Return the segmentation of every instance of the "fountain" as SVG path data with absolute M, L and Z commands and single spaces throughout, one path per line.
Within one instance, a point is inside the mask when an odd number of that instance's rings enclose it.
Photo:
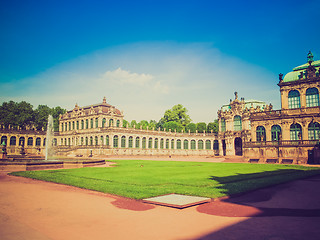
M 45 161 L 48 161 L 49 159 L 50 156 L 51 158 L 54 154 L 53 143 L 54 130 L 53 125 L 53 118 L 50 114 L 48 117 L 47 129 L 46 136 L 46 144 L 45 157 Z

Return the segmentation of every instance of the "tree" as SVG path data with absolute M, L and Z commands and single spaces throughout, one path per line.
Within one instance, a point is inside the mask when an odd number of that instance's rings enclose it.
M 136 127 L 138 123 L 137 124 L 136 120 L 132 120 L 130 123 L 130 128 L 136 128 Z
M 66 113 L 66 109 L 64 109 L 59 106 L 56 107 L 51 109 L 51 114 L 53 118 L 54 122 L 54 131 L 59 131 L 59 119 L 60 115 L 64 115 L 62 114 Z
M 165 131 L 169 131 L 170 128 L 172 132 L 173 131 L 180 132 L 184 129 L 183 128 L 182 124 L 174 121 L 172 121 L 164 123 L 163 127 L 165 127 L 163 128 L 167 130 Z
M 124 119 L 123 120 L 123 127 L 126 128 L 128 124 L 129 127 L 129 122 Z
M 180 104 L 173 106 L 173 108 L 165 111 L 164 116 L 164 117 L 160 119 L 161 125 L 162 123 L 164 124 L 168 122 L 175 122 L 180 123 L 184 128 L 189 122 L 190 124 L 191 120 L 188 114 L 187 115 L 188 110 Z
M 207 132 L 211 132 L 212 129 L 213 133 L 218 133 L 219 129 L 219 124 L 217 119 L 215 119 L 214 122 L 212 122 L 208 123 L 207 130 Z
M 191 123 L 187 124 L 185 128 L 185 132 L 189 132 L 190 129 L 190 133 L 195 133 L 197 128 L 196 124 L 194 123 Z
M 197 125 L 197 129 L 199 133 L 202 133 L 207 130 L 207 127 L 206 123 L 202 122 L 200 122 L 195 125 Z
M 52 109 L 50 108 L 46 105 L 39 105 L 35 111 L 34 112 L 34 116 L 35 116 L 34 120 L 34 124 L 37 130 L 46 130 L 47 127 L 48 117 L 52 112 Z

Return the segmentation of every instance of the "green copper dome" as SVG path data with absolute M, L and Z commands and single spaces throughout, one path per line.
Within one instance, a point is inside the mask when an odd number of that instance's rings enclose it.
M 306 64 L 301 65 L 297 67 L 293 68 L 293 71 L 286 74 L 283 80 L 283 82 L 288 82 L 295 81 L 299 80 L 299 77 L 302 73 L 305 80 L 305 70 L 308 68 L 309 64 L 310 63 L 306 63 Z M 314 61 L 310 64 L 313 66 L 319 71 L 320 64 L 320 60 L 316 61 Z

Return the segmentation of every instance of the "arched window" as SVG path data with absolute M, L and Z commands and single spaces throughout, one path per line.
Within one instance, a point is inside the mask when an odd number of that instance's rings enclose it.
M 141 147 L 139 146 L 140 144 L 140 138 L 138 137 L 136 137 L 136 148 L 137 148 Z
M 90 145 L 93 145 L 93 137 L 91 135 L 90 140 Z M 70 144 L 70 138 L 69 140 L 69 146 Z
M 289 109 L 299 108 L 301 107 L 300 102 L 300 95 L 299 91 L 295 90 L 291 90 L 288 95 L 288 105 Z
M 84 129 L 84 120 L 81 120 L 81 129 Z
M 62 122 L 61 127 L 61 132 L 65 131 L 64 130 L 64 124 Z
M 106 139 L 106 145 L 109 146 L 109 136 L 107 134 Z
M 177 141 L 177 149 L 181 149 L 181 140 L 179 138 Z
M 75 127 L 75 122 L 73 120 L 72 124 L 72 128 L 74 131 Z
M 95 145 L 98 145 L 98 136 L 95 136 Z
M 155 138 L 154 147 L 156 149 L 158 149 L 158 138 Z
M 102 120 L 102 127 L 105 127 L 106 121 L 106 119 L 104 117 Z
M 121 138 L 121 147 L 124 148 L 126 147 L 126 138 L 127 137 L 123 136 Z
M 133 146 L 133 138 L 131 135 L 129 138 L 129 146 L 127 147 L 132 148 Z
M 160 149 L 163 149 L 164 147 L 164 140 L 165 139 L 161 138 L 160 143 Z
M 318 89 L 314 87 L 315 88 L 308 88 L 306 92 L 306 106 L 308 107 L 312 107 L 319 106 L 319 93 Z
M 27 143 L 28 146 L 33 146 L 33 138 L 31 137 L 29 137 Z
M 112 127 L 113 125 L 113 119 L 110 119 L 109 122 L 109 126 Z
M 10 146 L 15 146 L 16 144 L 16 138 L 17 137 L 13 136 L 10 138 Z
M 188 149 L 188 140 L 184 140 L 184 149 Z
M 226 123 L 224 118 L 221 118 L 221 132 L 225 132 L 226 130 Z
M 308 127 L 308 139 L 311 140 L 319 139 L 320 129 L 320 124 L 316 122 L 311 122 Z
M 302 128 L 300 124 L 296 123 L 297 124 L 292 124 L 290 127 L 290 140 L 301 140 L 302 138 Z
M 259 142 L 266 141 L 266 131 L 264 127 L 262 126 L 258 126 L 256 129 L 256 141 Z
M 218 140 L 214 140 L 213 149 L 215 150 L 219 150 L 219 144 Z
M 37 137 L 39 138 L 36 138 L 36 146 L 41 146 L 41 138 Z
M 65 124 L 65 131 L 69 130 L 67 128 L 67 121 Z
M 79 121 L 76 122 L 77 130 L 79 130 Z
M 89 127 L 89 121 L 90 120 L 86 119 L 86 129 L 90 128 Z
M 19 144 L 20 146 L 24 146 L 25 144 L 25 137 L 20 137 L 19 140 Z
M 69 122 L 69 131 L 73 130 L 71 128 L 71 122 Z
M 88 145 L 88 137 L 86 137 L 85 140 L 85 144 Z
M 120 127 L 120 120 L 117 120 L 116 125 L 118 127 Z
M 90 119 L 90 128 L 93 128 L 94 123 L 93 125 L 93 119 Z
M 142 148 L 145 149 L 146 147 L 146 137 L 143 137 L 142 140 Z
M 99 122 L 97 117 L 95 120 L 95 128 L 98 128 L 98 122 Z
M 198 149 L 203 149 L 203 140 L 199 140 L 198 143 Z
M 7 144 L 7 136 L 2 136 L 1 139 L 1 144 L 4 143 L 5 143 L 6 146 Z
M 100 138 L 101 139 L 100 142 L 101 140 L 101 145 L 104 145 L 104 137 L 102 135 Z
M 152 138 L 149 138 L 148 143 L 148 148 L 151 149 L 152 147 Z
M 192 150 L 196 149 L 196 141 L 195 140 L 191 140 L 191 149 L 194 149 Z
M 171 149 L 174 149 L 174 139 L 172 139 L 171 142 Z
M 234 131 L 241 131 L 242 129 L 242 122 L 241 117 L 237 115 L 237 116 L 234 117 Z
M 281 127 L 278 125 L 273 125 L 271 128 L 271 140 L 274 141 L 278 141 L 280 140 L 281 132 Z
M 169 143 L 170 143 L 169 139 L 166 139 L 166 149 L 169 149 Z
M 81 145 L 83 145 L 83 137 L 81 137 Z
M 211 148 L 211 141 L 210 140 L 206 140 L 205 144 L 206 142 L 206 150 L 210 150 Z
M 116 134 L 113 138 L 113 146 L 114 148 L 118 148 L 118 137 Z

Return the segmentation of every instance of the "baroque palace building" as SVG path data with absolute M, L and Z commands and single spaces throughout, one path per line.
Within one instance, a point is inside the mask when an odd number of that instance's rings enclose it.
M 75 108 L 60 116 L 59 125 L 59 132 L 55 133 L 53 144 L 57 155 L 73 157 L 88 156 L 136 155 L 199 156 L 211 156 L 215 155 L 226 156 L 243 156 L 246 161 L 284 163 L 320 163 L 319 145 L 320 123 L 319 87 L 320 78 L 319 73 L 320 61 L 313 61 L 313 54 L 309 51 L 307 63 L 295 68 L 284 76 L 280 73 L 278 86 L 280 87 L 281 101 L 281 110 L 274 110 L 271 104 L 256 100 L 237 99 L 239 94 L 235 91 L 235 99 L 218 109 L 219 133 L 180 133 L 166 129 L 137 129 L 123 126 L 123 113 L 113 106 L 107 103 L 105 97 L 102 103 L 84 107 L 79 107 L 76 103 Z M 1 143 L 5 142 L 9 154 L 18 154 L 22 144 L 27 154 L 45 154 L 45 132 L 8 130 L 0 127 Z

